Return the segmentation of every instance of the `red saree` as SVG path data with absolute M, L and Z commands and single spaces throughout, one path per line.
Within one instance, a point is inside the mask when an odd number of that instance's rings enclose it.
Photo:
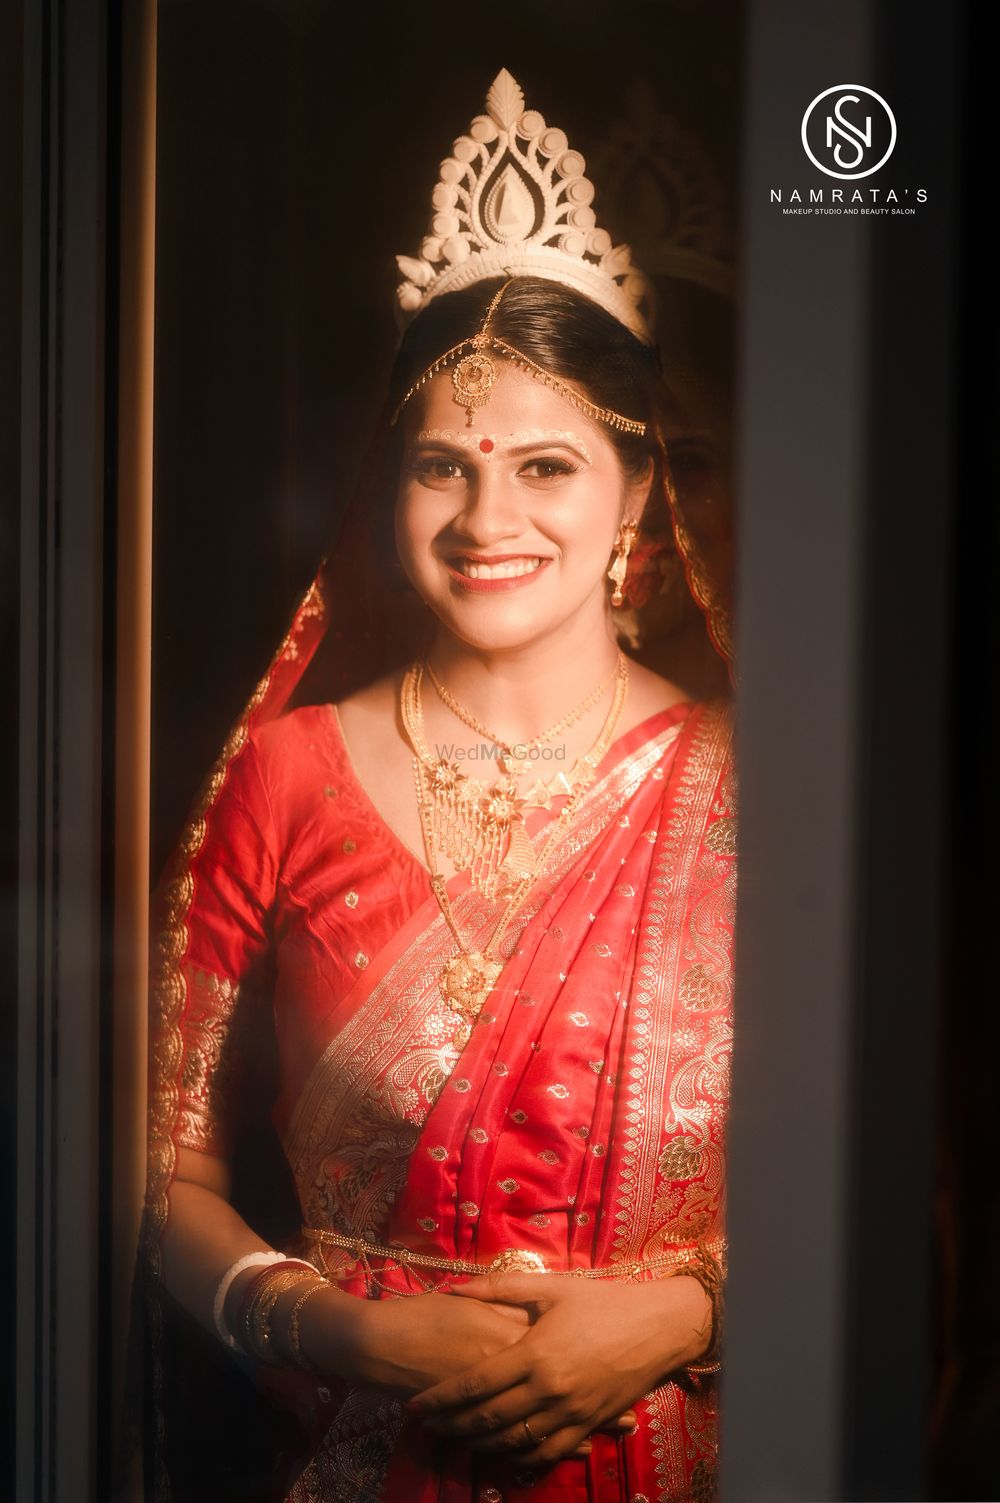
M 163 1186 L 178 1144 L 224 1154 L 239 1131 L 243 1038 L 262 1018 L 260 998 L 272 998 L 280 1086 L 271 1113 L 295 1180 L 304 1224 L 451 1259 L 489 1260 L 509 1248 L 538 1251 L 552 1270 L 648 1261 L 704 1243 L 721 1254 L 724 1131 L 731 1015 L 731 938 L 735 879 L 729 711 L 714 701 L 662 711 L 616 740 L 504 942 L 504 972 L 471 1033 L 441 999 L 436 975 L 455 944 L 429 888 L 426 868 L 383 821 L 356 779 L 331 705 L 301 708 L 247 734 L 220 767 L 172 891 L 183 912 L 168 934 L 166 962 L 175 978 L 156 1043 Z M 428 1438 L 383 1396 L 269 1368 L 258 1381 L 297 1409 L 311 1436 L 311 1457 L 287 1493 L 287 1503 L 620 1503 L 676 1503 L 713 1496 L 716 1452 L 714 1388 L 709 1378 L 674 1374 L 638 1405 L 639 1431 L 623 1440 L 595 1434 L 591 1457 L 562 1462 L 539 1481 Z M 417 1294 L 431 1281 L 387 1260 L 372 1280 L 351 1253 L 302 1238 L 294 1245 L 356 1295 Z M 459 874 L 448 883 L 456 914 L 471 943 L 491 930 L 495 910 Z

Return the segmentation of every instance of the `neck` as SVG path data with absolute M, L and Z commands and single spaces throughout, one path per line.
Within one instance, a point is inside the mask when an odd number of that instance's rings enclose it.
M 509 743 L 529 741 L 570 710 L 614 673 L 619 654 L 609 618 L 604 619 L 603 630 L 576 631 L 571 642 L 561 633 L 558 639 L 543 639 L 515 648 L 499 650 L 476 648 L 442 630 L 435 639 L 427 659 L 437 676 L 464 708 Z M 606 712 L 608 700 L 603 698 L 596 712 L 599 717 Z

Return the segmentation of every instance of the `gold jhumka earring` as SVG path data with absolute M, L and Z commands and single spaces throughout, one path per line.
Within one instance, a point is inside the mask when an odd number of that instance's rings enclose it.
M 608 578 L 612 581 L 614 588 L 611 597 L 611 604 L 615 607 L 620 607 L 624 602 L 623 586 L 626 577 L 628 557 L 635 544 L 639 531 L 639 525 L 633 521 L 626 521 L 620 525 L 615 543 L 615 558 L 608 571 Z

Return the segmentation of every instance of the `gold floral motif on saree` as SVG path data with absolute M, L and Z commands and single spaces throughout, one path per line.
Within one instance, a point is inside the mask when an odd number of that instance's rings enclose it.
M 368 1391 L 354 1390 L 348 1394 L 316 1451 L 285 1497 L 282 1503 L 379 1503 L 382 1480 L 402 1427 L 403 1413 L 401 1404 Z
M 714 1503 L 717 1496 L 717 1416 L 713 1397 L 700 1391 L 681 1392 L 675 1383 L 666 1383 L 654 1390 L 640 1405 L 649 1429 L 656 1474 L 655 1503 Z

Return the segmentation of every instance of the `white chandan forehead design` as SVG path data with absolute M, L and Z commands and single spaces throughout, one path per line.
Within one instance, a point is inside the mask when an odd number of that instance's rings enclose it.
M 407 323 L 436 296 L 498 276 L 534 275 L 558 281 L 598 303 L 646 343 L 650 343 L 651 285 L 632 263 L 628 245 L 613 246 L 609 233 L 597 225 L 593 184 L 584 176 L 585 162 L 561 129 L 550 127 L 538 111 L 525 109 L 524 92 L 505 68 L 496 77 L 486 98 L 487 113 L 474 118 L 467 133 L 454 141 L 451 155 L 443 161 L 433 194 L 430 229 L 417 257 L 399 256 L 397 262 L 404 279 L 397 292 L 401 321 Z
M 592 458 L 585 442 L 569 430 L 539 429 L 527 429 L 505 434 L 470 433 L 466 430 L 422 430 L 417 436 L 417 442 L 445 441 L 482 452 L 487 458 L 500 447 L 512 448 L 531 443 L 563 443 L 577 451 L 588 464 L 592 464 Z

